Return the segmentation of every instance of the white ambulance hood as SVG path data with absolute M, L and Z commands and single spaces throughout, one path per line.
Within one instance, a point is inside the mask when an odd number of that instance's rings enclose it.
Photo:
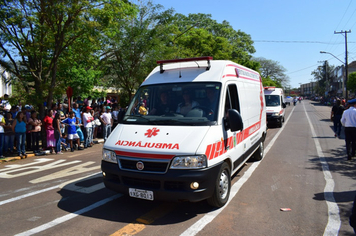
M 104 145 L 105 148 L 119 152 L 154 154 L 191 155 L 196 153 L 210 127 L 211 126 L 163 126 L 141 125 L 128 125 L 124 124 L 118 126 L 110 136 Z
M 266 107 L 266 113 L 273 113 L 278 112 L 279 113 L 282 109 L 280 105 L 278 106 L 274 106 L 268 107 L 270 106 Z

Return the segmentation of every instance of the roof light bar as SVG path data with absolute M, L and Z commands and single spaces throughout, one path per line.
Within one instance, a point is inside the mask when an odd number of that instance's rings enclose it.
M 275 90 L 275 86 L 267 86 L 263 88 L 266 90 Z
M 181 62 L 200 61 L 204 61 L 206 60 L 208 64 L 208 68 L 207 66 L 206 70 L 209 70 L 211 66 L 210 64 L 210 60 L 213 60 L 213 57 L 209 56 L 204 56 L 204 57 L 186 58 L 178 59 L 164 60 L 160 60 L 156 63 L 160 65 L 160 73 L 162 73 L 164 72 L 163 65 L 166 64 Z

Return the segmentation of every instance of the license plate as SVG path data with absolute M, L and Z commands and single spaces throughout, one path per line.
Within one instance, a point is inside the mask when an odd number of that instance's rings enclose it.
M 153 201 L 154 199 L 153 195 L 153 191 L 141 190 L 142 189 L 129 188 L 129 193 L 130 197 L 138 198 L 142 199 L 151 200 Z

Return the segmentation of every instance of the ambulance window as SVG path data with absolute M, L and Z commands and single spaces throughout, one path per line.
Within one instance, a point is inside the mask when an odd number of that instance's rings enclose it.
M 225 102 L 225 112 L 226 112 L 230 109 L 235 109 L 239 112 L 240 112 L 240 108 L 238 98 L 237 92 L 237 88 L 235 84 L 232 84 L 228 85 Z

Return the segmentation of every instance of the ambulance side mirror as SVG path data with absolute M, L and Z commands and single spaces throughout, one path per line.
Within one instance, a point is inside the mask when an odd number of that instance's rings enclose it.
M 285 108 L 286 108 L 286 103 L 282 103 L 282 107 Z
M 243 129 L 243 125 L 242 118 L 238 111 L 234 109 L 229 109 L 228 111 L 228 115 L 227 122 L 229 127 L 226 127 L 227 129 L 230 128 L 232 132 L 234 132 L 240 130 L 242 131 Z

